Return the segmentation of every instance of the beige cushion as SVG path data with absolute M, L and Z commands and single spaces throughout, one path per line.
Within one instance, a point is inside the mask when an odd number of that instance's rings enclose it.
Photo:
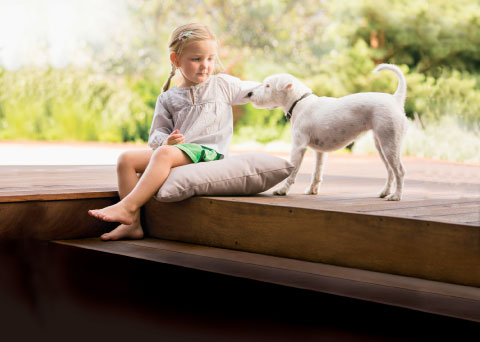
M 181 166 L 172 169 L 167 179 L 156 195 L 156 199 L 162 202 L 170 202 L 179 201 L 195 195 L 247 195 L 260 193 L 269 189 L 289 176 L 294 167 L 284 159 L 264 153 L 253 152 L 236 155 L 221 160 Z

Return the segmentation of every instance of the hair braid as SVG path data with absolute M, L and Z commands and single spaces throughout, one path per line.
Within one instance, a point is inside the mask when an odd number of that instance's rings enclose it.
M 172 69 L 167 80 L 164 85 L 162 89 L 163 92 L 167 91 L 170 88 L 171 80 L 175 75 L 176 71 L 176 67 L 172 64 Z

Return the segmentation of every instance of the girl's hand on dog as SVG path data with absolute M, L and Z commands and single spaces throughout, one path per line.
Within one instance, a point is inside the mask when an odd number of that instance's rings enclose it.
M 184 138 L 183 134 L 180 134 L 178 129 L 171 133 L 163 143 L 162 145 L 172 145 L 181 144 L 185 142 L 185 138 Z

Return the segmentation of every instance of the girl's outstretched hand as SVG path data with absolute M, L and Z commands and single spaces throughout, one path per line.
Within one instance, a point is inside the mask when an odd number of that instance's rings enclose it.
M 170 134 L 164 142 L 163 145 L 174 145 L 184 143 L 185 141 L 183 134 L 180 134 L 178 129 L 177 129 Z

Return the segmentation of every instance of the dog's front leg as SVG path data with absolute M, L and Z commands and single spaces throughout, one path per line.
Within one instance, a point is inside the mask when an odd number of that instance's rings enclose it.
M 295 182 L 296 176 L 300 168 L 304 155 L 306 151 L 306 145 L 303 145 L 299 147 L 292 147 L 290 161 L 294 168 L 292 172 L 281 187 L 273 192 L 274 195 L 286 195 L 293 183 Z
M 311 183 L 309 187 L 305 190 L 305 194 L 309 195 L 311 194 L 315 195 L 318 194 L 318 190 L 323 180 L 323 174 L 326 158 L 327 160 L 328 153 L 325 152 L 315 151 L 314 160 L 314 168 L 312 174 Z

